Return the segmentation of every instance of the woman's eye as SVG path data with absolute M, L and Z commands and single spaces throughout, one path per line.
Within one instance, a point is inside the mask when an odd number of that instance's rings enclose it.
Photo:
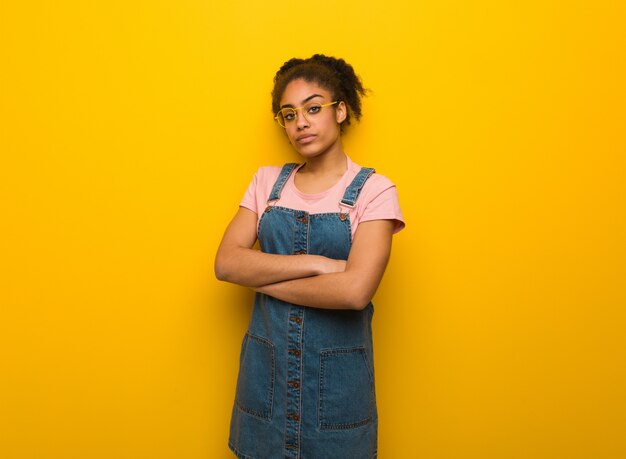
M 308 107 L 307 112 L 307 113 L 311 114 L 315 114 L 319 112 L 321 110 L 321 106 L 317 105 L 315 105 Z
M 288 112 L 290 113 L 285 113 L 283 114 L 283 118 L 287 121 L 291 121 L 295 119 L 295 114 L 292 112 Z

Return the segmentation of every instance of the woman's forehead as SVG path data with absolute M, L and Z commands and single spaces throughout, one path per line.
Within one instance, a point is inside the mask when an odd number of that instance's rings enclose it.
M 287 104 L 295 105 L 302 103 L 308 99 L 309 101 L 312 95 L 318 95 L 323 99 L 330 98 L 330 92 L 315 82 L 310 82 L 303 79 L 296 79 L 288 83 L 281 97 L 280 104 L 281 106 Z

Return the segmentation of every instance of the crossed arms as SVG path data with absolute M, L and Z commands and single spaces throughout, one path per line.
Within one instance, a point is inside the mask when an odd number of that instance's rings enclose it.
M 317 255 L 281 255 L 264 253 L 253 248 L 257 238 L 257 213 L 241 206 L 227 228 L 215 258 L 215 274 L 218 279 L 248 287 L 281 300 L 300 305 L 328 309 L 349 309 L 360 310 L 367 306 L 374 294 L 381 280 L 389 258 L 394 224 L 393 220 L 376 220 L 359 223 L 347 261 L 337 260 Z

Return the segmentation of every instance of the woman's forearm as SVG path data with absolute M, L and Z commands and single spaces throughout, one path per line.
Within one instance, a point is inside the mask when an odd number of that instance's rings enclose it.
M 304 306 L 328 309 L 345 309 L 360 310 L 367 306 L 375 291 L 367 286 L 363 280 L 347 272 L 340 272 L 320 275 L 304 278 L 285 281 L 255 288 L 255 291 L 260 292 L 287 302 Z
M 295 279 L 304 278 L 321 274 L 342 271 L 345 267 L 345 260 L 333 260 L 319 255 L 286 255 L 268 254 L 254 249 L 239 247 L 222 250 L 216 257 L 215 269 L 216 277 L 221 280 L 253 288 L 269 284 Z
M 268 254 L 252 248 L 257 238 L 257 214 L 243 207 L 241 207 L 227 228 L 215 258 L 215 274 L 218 279 L 249 287 L 256 287 L 292 279 L 297 279 L 324 273 L 336 272 L 345 270 L 346 261 L 336 260 L 316 255 L 286 255 Z

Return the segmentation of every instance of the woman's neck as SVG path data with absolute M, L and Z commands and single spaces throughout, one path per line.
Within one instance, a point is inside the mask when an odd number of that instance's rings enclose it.
M 300 172 L 316 176 L 337 175 L 343 175 L 347 168 L 347 157 L 341 148 L 335 152 L 326 154 L 307 159 L 304 166 L 298 171 Z
M 297 171 L 294 177 L 294 184 L 300 192 L 308 194 L 316 194 L 328 190 L 338 182 L 345 173 L 347 169 L 347 155 L 341 151 L 341 154 L 332 155 L 323 155 L 313 158 L 309 158 L 305 164 Z

